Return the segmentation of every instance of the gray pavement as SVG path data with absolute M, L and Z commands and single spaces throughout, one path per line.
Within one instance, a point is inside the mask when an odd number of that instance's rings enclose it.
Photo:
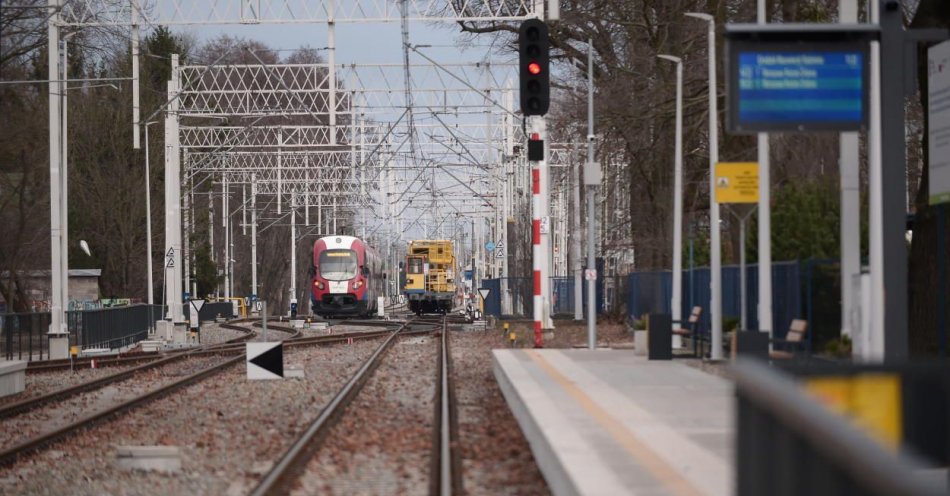
M 638 495 L 691 494 L 725 495 L 734 493 L 733 419 L 734 395 L 732 384 L 726 380 L 676 362 L 649 361 L 626 350 L 494 350 L 495 375 L 507 400 L 530 444 L 536 460 L 554 494 L 634 494 Z

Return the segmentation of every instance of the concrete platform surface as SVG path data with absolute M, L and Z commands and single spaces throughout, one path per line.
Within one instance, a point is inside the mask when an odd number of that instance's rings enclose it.
M 494 373 L 504 395 L 528 440 L 535 458 L 551 490 L 558 495 L 619 495 L 725 495 L 734 493 L 734 392 L 731 382 L 680 363 L 667 361 L 649 361 L 626 350 L 494 350 Z
M 25 390 L 25 371 L 29 362 L 20 360 L 2 360 L 0 363 L 0 397 L 16 394 Z

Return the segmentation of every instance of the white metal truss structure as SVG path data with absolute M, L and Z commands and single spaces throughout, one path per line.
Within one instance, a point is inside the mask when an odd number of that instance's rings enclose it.
M 388 211 L 391 216 L 448 203 L 448 211 L 468 216 L 473 208 L 494 208 L 490 167 L 500 164 L 507 143 L 513 143 L 515 119 L 502 101 L 514 76 L 512 64 L 458 63 L 443 65 L 422 64 L 410 66 L 410 81 L 415 119 L 411 134 L 406 110 L 408 97 L 399 74 L 406 68 L 397 64 L 362 65 L 294 64 L 267 65 L 185 66 L 179 68 L 182 85 L 178 115 L 184 124 L 179 129 L 181 146 L 188 157 L 186 164 L 190 174 L 230 175 L 228 182 L 244 181 L 254 172 L 259 194 L 291 195 L 300 206 L 320 206 L 334 197 L 337 208 L 369 208 L 378 225 L 363 227 L 385 233 L 395 226 L 379 213 Z M 430 212 L 426 235 L 437 235 L 445 221 Z M 388 181 L 386 197 L 372 194 L 381 190 L 383 181 Z M 226 118 L 229 125 L 218 125 L 208 118 Z M 331 73 L 342 88 L 331 91 Z M 304 120 L 310 124 L 280 124 L 275 122 Z M 229 124 L 250 121 L 250 126 Z M 456 207 L 467 202 L 468 211 Z M 266 119 L 267 125 L 254 124 Z M 390 172 L 381 175 L 383 166 Z M 408 147 L 410 135 L 415 141 Z
M 283 24 L 374 22 L 397 22 L 401 20 L 400 3 L 392 0 L 220 0 L 212 2 L 201 2 L 193 0 L 72 0 L 63 8 L 62 23 L 72 26 L 102 26 L 127 25 L 134 9 L 144 23 L 151 25 Z M 518 21 L 535 15 L 535 0 L 408 0 L 407 17 L 409 21 L 448 22 Z
M 278 204 L 305 208 L 331 206 L 354 218 L 359 213 L 362 234 L 403 241 L 405 233 L 460 239 L 468 221 L 476 218 L 478 244 L 503 236 L 505 220 L 527 204 L 529 177 L 514 144 L 523 142 L 520 119 L 513 116 L 513 67 L 486 63 L 439 64 L 409 44 L 408 22 L 488 23 L 515 22 L 544 15 L 542 0 L 50 0 L 50 38 L 55 40 L 61 28 L 129 27 L 132 59 L 132 99 L 133 147 L 139 148 L 139 35 L 141 26 L 190 26 L 236 24 L 326 24 L 328 28 L 328 64 L 178 67 L 175 55 L 166 107 L 166 198 L 171 202 L 166 211 L 166 252 L 175 254 L 166 267 L 166 296 L 174 323 L 181 320 L 180 294 L 188 289 L 188 239 L 181 240 L 181 215 L 189 210 L 190 195 L 179 196 L 182 177 L 190 185 L 209 178 L 230 197 L 234 184 L 251 184 L 251 205 L 257 195 L 274 195 Z M 403 23 L 404 64 L 376 65 L 336 64 L 334 26 L 339 23 Z M 51 49 L 51 74 L 58 54 Z M 194 222 L 185 218 L 185 236 Z M 484 266 L 496 265 L 485 257 Z M 51 157 L 51 170 L 59 167 Z

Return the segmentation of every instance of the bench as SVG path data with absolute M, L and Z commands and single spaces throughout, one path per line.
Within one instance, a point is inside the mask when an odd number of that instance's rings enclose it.
M 703 310 L 701 306 L 694 306 L 691 311 L 690 315 L 686 321 L 680 320 L 673 320 L 672 322 L 676 327 L 671 331 L 675 335 L 691 338 L 693 345 L 694 356 L 698 356 L 699 350 L 697 343 L 701 337 L 698 332 L 701 315 Z M 682 328 L 683 323 L 687 325 L 689 329 Z
M 806 320 L 800 319 L 794 319 L 791 323 L 790 327 L 784 339 L 773 338 L 771 341 L 773 348 L 769 355 L 770 360 L 789 360 L 795 358 L 797 352 L 801 350 L 802 346 L 805 342 L 804 340 L 808 324 Z M 776 349 L 776 344 L 781 345 L 783 349 Z

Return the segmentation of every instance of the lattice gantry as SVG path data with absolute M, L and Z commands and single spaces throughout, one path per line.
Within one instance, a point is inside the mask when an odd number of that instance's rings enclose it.
M 134 7 L 144 24 L 156 25 L 235 24 L 295 24 L 337 22 L 399 22 L 401 18 L 399 2 L 391 0 L 220 0 L 212 2 L 201 2 L 192 0 L 71 0 L 63 7 L 63 23 L 72 26 L 103 26 L 128 25 Z M 533 0 L 408 0 L 407 20 L 411 21 L 452 22 L 518 21 L 534 16 Z
M 407 105 L 401 65 L 385 64 L 345 64 L 333 67 L 336 75 L 336 88 L 330 86 L 330 66 L 325 64 L 284 64 L 263 66 L 257 65 L 181 66 L 182 86 L 180 116 L 259 116 L 263 115 L 312 116 L 325 119 L 334 99 L 334 113 L 390 114 L 397 109 L 405 109 Z M 445 66 L 415 65 L 410 67 L 413 106 L 421 111 L 460 112 L 485 109 L 486 104 L 500 108 L 500 96 L 516 77 L 514 64 L 450 64 Z

